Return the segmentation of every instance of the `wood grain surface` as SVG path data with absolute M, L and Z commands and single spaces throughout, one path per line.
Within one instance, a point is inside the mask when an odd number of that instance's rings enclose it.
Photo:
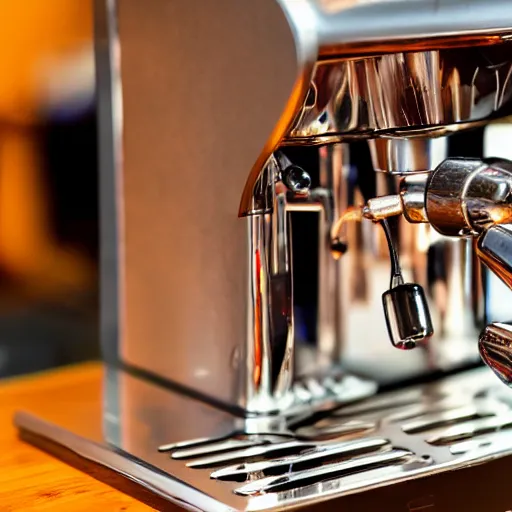
M 23 409 L 30 410 L 32 405 L 37 404 L 39 410 L 42 402 L 49 408 L 58 408 L 59 414 L 66 415 L 65 401 L 92 398 L 98 393 L 101 383 L 101 369 L 99 365 L 88 364 L 23 378 L 0 381 L 0 512 L 25 512 L 38 511 L 47 512 L 102 511 L 147 512 L 153 509 L 47 454 L 21 441 L 12 421 L 15 410 Z

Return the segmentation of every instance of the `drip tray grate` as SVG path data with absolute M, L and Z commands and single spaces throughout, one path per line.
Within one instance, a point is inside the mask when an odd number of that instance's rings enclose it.
M 327 492 L 352 492 L 385 483 L 392 483 L 466 465 L 512 451 L 512 393 L 485 372 L 461 375 L 435 384 L 377 396 L 327 413 L 300 420 L 300 427 L 295 417 L 286 417 L 286 428 L 268 429 L 268 421 L 251 421 L 250 430 L 214 439 L 202 439 L 161 446 L 162 455 L 183 463 L 190 471 L 199 472 L 220 484 L 229 484 L 234 495 L 249 497 L 281 493 L 280 501 Z

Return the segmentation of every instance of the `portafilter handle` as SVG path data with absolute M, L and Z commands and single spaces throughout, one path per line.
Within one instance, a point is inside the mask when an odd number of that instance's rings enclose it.
M 512 290 L 512 225 L 496 225 L 486 230 L 479 236 L 477 246 L 477 253 L 482 262 Z M 502 323 L 493 323 L 485 328 L 479 336 L 479 351 L 483 360 L 494 372 L 502 382 L 512 387 L 512 326 Z
M 426 183 L 425 202 L 426 215 L 431 225 L 440 233 L 449 236 L 472 236 L 477 239 L 476 252 L 480 260 L 512 290 L 512 162 L 501 159 L 448 159 L 433 172 Z M 479 351 L 483 360 L 504 383 L 512 387 L 512 326 L 502 323 L 493 323 L 483 330 L 479 338 Z
M 494 323 L 487 326 L 482 332 L 479 338 L 479 351 L 482 359 L 501 381 L 512 388 L 512 326 L 501 323 Z

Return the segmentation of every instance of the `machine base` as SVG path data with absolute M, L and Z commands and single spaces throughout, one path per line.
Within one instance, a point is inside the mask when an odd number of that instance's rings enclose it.
M 23 438 L 160 510 L 279 510 L 305 507 L 310 510 L 463 511 L 502 512 L 512 510 L 512 493 L 506 484 L 506 477 L 512 469 L 512 392 L 498 382 L 487 369 L 475 370 L 429 385 L 376 396 L 331 412 L 291 418 L 276 417 L 244 420 L 200 402 L 159 387 L 113 368 L 105 368 L 103 401 L 100 392 L 94 402 L 64 404 L 69 411 L 67 424 L 57 425 L 50 416 L 38 417 L 38 411 L 17 413 L 15 421 Z

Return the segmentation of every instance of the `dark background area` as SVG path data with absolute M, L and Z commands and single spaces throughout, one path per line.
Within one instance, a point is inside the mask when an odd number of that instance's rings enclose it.
M 87 262 L 90 274 L 86 284 L 82 283 L 60 293 L 54 293 L 50 275 L 48 286 L 37 290 L 31 290 L 30 283 L 22 282 L 0 266 L 0 363 L 0 378 L 37 371 L 99 357 L 98 322 L 98 284 L 97 273 L 98 251 L 98 192 L 96 116 L 92 107 L 79 115 L 64 119 L 50 116 L 45 124 L 37 128 L 41 162 L 40 177 L 43 182 L 50 222 L 52 243 Z

